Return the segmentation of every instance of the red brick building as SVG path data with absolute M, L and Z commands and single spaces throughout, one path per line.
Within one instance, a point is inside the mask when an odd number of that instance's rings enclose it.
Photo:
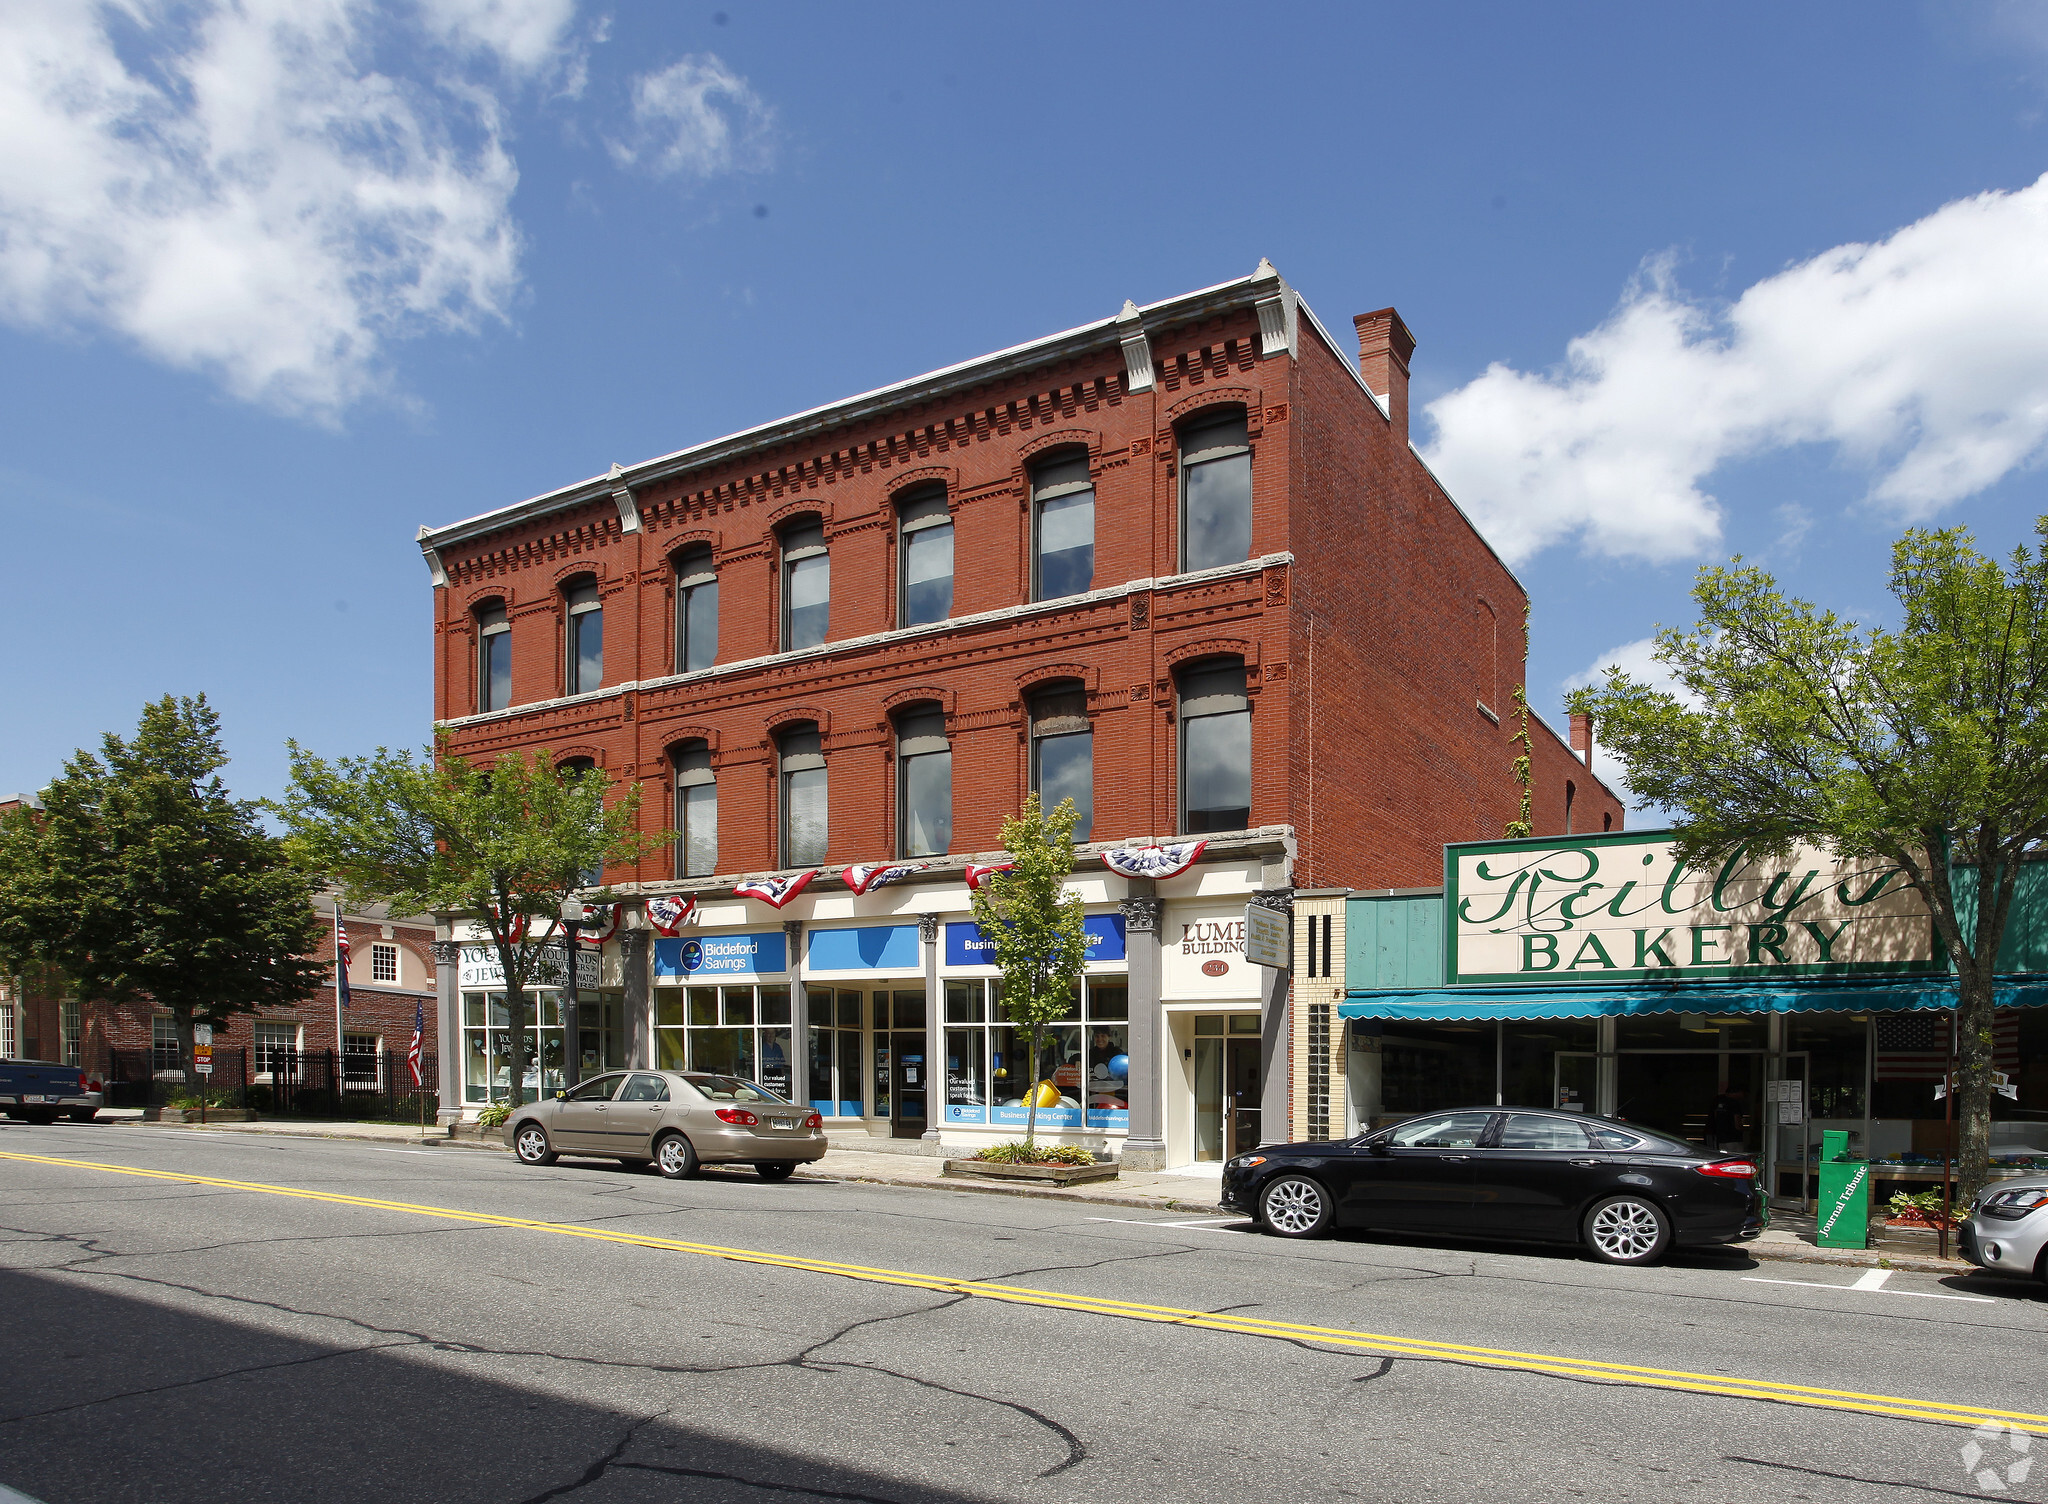
M 1057 1088 L 1056 1128 L 1144 1163 L 1214 1157 L 1243 1135 L 1284 1136 L 1286 976 L 1243 961 L 1245 903 L 1284 908 L 1293 888 L 1434 885 L 1446 841 L 1497 835 L 1517 809 L 1514 691 L 1521 685 L 1526 594 L 1409 445 L 1407 382 L 1414 339 L 1391 308 L 1355 319 L 1355 348 L 1331 334 L 1266 262 L 1251 275 L 645 462 L 420 535 L 435 582 L 436 712 L 454 753 L 477 759 L 536 746 L 648 784 L 647 824 L 685 832 L 675 851 L 605 876 L 631 897 L 694 896 L 690 927 L 656 944 L 636 911 L 590 970 L 573 1055 L 579 1068 L 678 1062 L 745 1068 L 818 1103 L 848 1132 L 966 1141 L 1008 1127 L 1026 1083 Z M 1072 1029 L 1050 1061 L 1023 1061 L 1003 1028 L 966 914 L 965 868 L 994 858 L 999 823 L 1034 788 L 1080 796 L 1091 819 L 1076 883 L 1102 931 Z M 504 1082 L 483 954 L 443 985 L 444 1103 L 478 1102 Z M 1618 827 L 1622 807 L 1548 726 L 1530 720 L 1537 831 Z M 733 894 L 744 875 L 818 873 L 786 908 Z M 1102 864 L 1102 853 L 1208 842 L 1186 871 L 1168 854 L 1127 877 Z M 863 894 L 846 868 L 891 861 L 919 869 Z

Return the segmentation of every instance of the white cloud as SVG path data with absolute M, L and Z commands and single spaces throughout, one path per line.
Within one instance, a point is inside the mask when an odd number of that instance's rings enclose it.
M 504 316 L 516 287 L 520 236 L 509 209 L 518 174 L 506 144 L 500 93 L 545 70 L 572 16 L 574 0 L 430 0 L 401 13 L 381 12 L 367 0 L 121 0 L 12 0 L 0 15 L 0 318 L 35 329 L 111 329 L 169 365 L 212 373 L 237 397 L 324 420 L 381 385 L 381 356 L 389 340 L 434 330 L 470 330 Z M 404 79 L 378 72 L 368 60 L 377 45 L 415 69 Z
M 661 176 L 682 175 L 705 177 L 728 171 L 764 167 L 770 152 L 774 113 L 741 76 L 731 71 L 719 57 L 709 53 L 689 55 L 665 68 L 635 78 L 632 94 L 633 133 L 631 140 L 610 142 L 611 153 L 621 166 L 641 165 Z
M 1600 655 L 1587 668 L 1563 681 L 1563 691 L 1603 684 L 1609 667 L 1619 667 L 1632 681 L 1670 692 L 1684 703 L 1695 706 L 1699 702 L 1674 679 L 1666 667 L 1654 659 L 1655 638 L 1642 638 L 1616 646 Z M 1602 743 L 1597 723 L 1594 728 L 1593 771 L 1628 804 L 1632 813 L 1662 825 L 1669 819 L 1667 811 L 1637 799 L 1628 790 L 1622 765 Z
M 1703 484 L 1723 462 L 1809 442 L 1827 444 L 1870 476 L 1869 503 L 1900 519 L 1922 519 L 2040 459 L 2048 434 L 2048 175 L 2025 188 L 1954 201 L 1879 243 L 1843 245 L 1754 284 L 1729 307 L 1711 308 L 1678 289 L 1668 260 L 1651 260 L 1606 322 L 1572 341 L 1560 369 L 1528 374 L 1499 364 L 1428 406 L 1435 428 L 1426 456 L 1497 546 L 1514 561 L 1575 537 L 1588 553 L 1666 561 L 1699 556 L 1720 540 L 1721 508 Z

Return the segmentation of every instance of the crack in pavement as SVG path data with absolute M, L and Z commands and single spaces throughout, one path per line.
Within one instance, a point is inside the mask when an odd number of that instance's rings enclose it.
M 1890 1488 L 1910 1490 L 1950 1497 L 1980 1500 L 1987 1496 L 1981 1491 L 1967 1492 L 1925 1483 L 1871 1477 L 1733 1455 L 1724 1455 L 1720 1460 L 1788 1472 Z
M 1385 1376 L 1392 1371 L 1395 1360 L 1392 1356 L 1385 1356 L 1380 1359 L 1378 1367 L 1371 1373 L 1355 1376 L 1351 1382 L 1355 1383 L 1368 1383 Z
M 571 1482 L 555 1486 L 520 1502 L 520 1504 L 539 1504 L 575 1492 L 600 1480 L 617 1463 L 620 1456 L 646 1426 L 673 1412 L 673 1404 L 663 1410 L 641 1418 L 626 1429 L 608 1452 L 591 1463 L 579 1478 Z

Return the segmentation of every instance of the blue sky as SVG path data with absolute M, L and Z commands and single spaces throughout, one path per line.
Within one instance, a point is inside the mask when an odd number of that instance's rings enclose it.
M 0 606 L 13 660 L 0 792 L 43 784 L 72 748 L 131 725 L 146 698 L 205 690 L 223 712 L 239 791 L 277 793 L 288 735 L 331 755 L 427 739 L 430 593 L 413 532 L 697 441 L 1247 271 L 1268 255 L 1332 328 L 1391 302 L 1416 332 L 1416 438 L 1534 593 L 1533 701 L 1553 715 L 1566 682 L 1686 617 L 1685 589 L 1698 563 L 1742 551 L 1838 610 L 1881 615 L 1887 543 L 1909 521 L 1965 522 L 2006 550 L 2048 509 L 2039 466 L 2048 431 L 2048 170 L 2048 7 L 2011 5 L 913 6 L 244 0 L 239 4 L 16 0 L 0 20 L 0 494 L 9 563 Z

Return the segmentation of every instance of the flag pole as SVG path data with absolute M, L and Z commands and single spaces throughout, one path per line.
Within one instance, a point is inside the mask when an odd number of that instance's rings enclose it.
M 335 985 L 335 1010 L 336 1038 L 333 1085 L 336 1109 L 340 1108 L 343 1096 L 343 1050 L 344 1046 L 343 1011 L 346 988 L 346 960 L 343 944 L 343 925 L 341 907 L 337 897 L 334 902 L 336 980 Z

